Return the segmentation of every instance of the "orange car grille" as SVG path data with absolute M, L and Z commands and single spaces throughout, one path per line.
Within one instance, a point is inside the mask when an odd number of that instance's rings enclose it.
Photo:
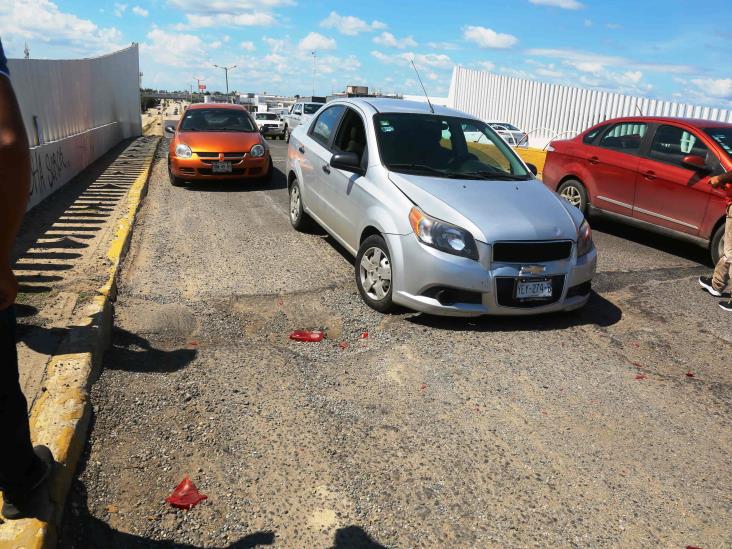
M 227 153 L 223 153 L 225 160 L 232 160 L 236 159 L 239 160 L 247 154 L 244 152 L 229 152 Z M 200 158 L 207 158 L 218 159 L 221 153 L 213 152 L 194 152 Z

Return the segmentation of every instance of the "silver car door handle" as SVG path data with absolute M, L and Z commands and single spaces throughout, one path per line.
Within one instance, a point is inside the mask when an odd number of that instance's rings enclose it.
M 322 169 L 326 174 L 330 174 L 331 172 L 330 167 L 327 165 L 323 165 Z

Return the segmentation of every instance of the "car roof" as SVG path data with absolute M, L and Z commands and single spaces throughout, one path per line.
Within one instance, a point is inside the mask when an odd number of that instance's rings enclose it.
M 207 108 L 220 109 L 247 110 L 241 105 L 234 104 L 228 103 L 197 103 L 189 106 L 187 110 L 195 110 Z
M 623 117 L 606 120 L 596 125 L 611 123 L 626 122 L 664 123 L 672 123 L 683 124 L 698 128 L 727 127 L 732 127 L 732 123 L 711 120 L 676 117 L 660 117 L 645 116 L 641 117 Z
M 389 98 L 376 98 L 366 97 L 364 98 L 357 98 L 339 99 L 327 104 L 336 103 L 345 103 L 359 106 L 364 109 L 372 111 L 376 113 L 415 113 L 432 114 L 428 102 L 410 101 L 401 99 Z M 433 104 L 434 114 L 446 116 L 453 116 L 478 120 L 476 117 L 457 110 Z

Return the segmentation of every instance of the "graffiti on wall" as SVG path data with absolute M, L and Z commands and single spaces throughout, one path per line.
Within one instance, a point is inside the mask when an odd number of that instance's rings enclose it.
M 43 196 L 50 193 L 56 185 L 61 183 L 63 180 L 64 173 L 71 165 L 70 161 L 66 158 L 60 145 L 53 149 L 38 150 L 31 153 L 31 164 L 32 182 L 30 196 L 34 197 L 38 195 Z

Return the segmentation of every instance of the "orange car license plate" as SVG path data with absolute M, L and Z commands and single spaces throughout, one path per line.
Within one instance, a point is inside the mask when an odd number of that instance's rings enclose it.
M 228 161 L 215 161 L 212 166 L 212 173 L 232 173 L 232 163 Z

